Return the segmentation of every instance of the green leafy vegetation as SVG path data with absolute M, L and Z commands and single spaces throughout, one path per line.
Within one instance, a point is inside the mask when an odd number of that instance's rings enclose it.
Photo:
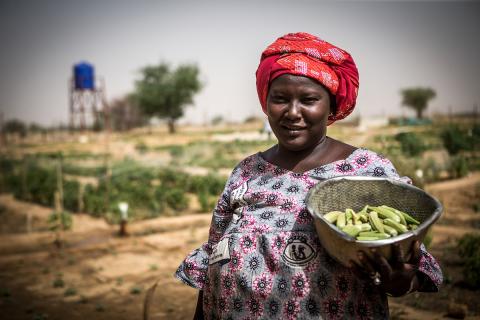
M 42 313 L 36 313 L 34 314 L 32 319 L 35 320 L 48 320 L 49 318 L 48 314 Z
M 96 177 L 105 174 L 106 169 L 105 166 L 87 167 L 74 165 L 66 163 L 67 164 L 63 164 L 62 169 L 65 174 L 67 174 L 79 176 L 85 176 Z
M 423 153 L 427 148 L 425 144 L 421 138 L 417 134 L 413 132 L 404 132 L 398 133 L 395 137 L 396 141 L 400 142 L 401 149 L 404 154 L 411 156 L 417 156 Z
M 53 281 L 52 286 L 55 288 L 63 288 L 65 285 L 65 283 L 62 277 L 58 277 Z
M 214 208 L 216 204 L 217 200 L 217 198 L 218 197 L 214 196 L 213 197 L 206 192 L 203 192 L 203 191 L 198 194 L 199 202 L 201 207 L 201 211 L 204 212 L 211 212 Z
M 77 290 L 75 288 L 71 287 L 70 287 L 66 289 L 64 293 L 64 296 L 73 296 L 77 294 Z
M 147 152 L 148 150 L 148 146 L 144 143 L 146 142 L 141 141 L 139 142 L 135 145 L 135 148 L 138 152 L 143 153 Z
M 70 213 L 66 211 L 62 211 L 64 212 L 52 212 L 49 217 L 48 220 L 49 227 L 51 231 L 55 231 L 59 229 L 66 230 L 67 230 L 71 229 L 72 225 L 72 218 Z
M 468 284 L 474 288 L 480 288 L 480 234 L 466 234 L 459 240 L 458 245 L 458 250 L 459 254 L 462 259 L 463 263 L 463 275 L 465 280 Z
M 215 174 L 209 174 L 205 176 L 192 176 L 178 169 L 165 168 L 161 169 L 155 169 L 144 167 L 130 160 L 115 163 L 112 167 L 110 179 L 108 181 L 104 168 L 77 172 L 85 175 L 98 174 L 98 185 L 86 184 L 82 194 L 80 194 L 80 182 L 71 179 L 63 180 L 63 205 L 66 211 L 60 215 L 63 223 L 68 226 L 72 218 L 68 212 L 78 212 L 80 203 L 83 203 L 83 210 L 95 216 L 104 216 L 111 222 L 115 223 L 119 221 L 120 213 L 118 207 L 119 202 L 124 201 L 129 203 L 129 217 L 137 219 L 159 216 L 168 209 L 173 213 L 177 213 L 188 208 L 189 204 L 187 193 L 202 194 L 208 197 L 218 196 L 223 189 L 226 179 Z M 33 202 L 43 205 L 53 207 L 54 203 L 54 194 L 58 187 L 57 174 L 56 168 L 51 165 L 52 160 L 43 162 L 36 157 L 26 158 L 23 162 L 1 157 L 0 165 L 4 170 L 0 180 L 0 186 L 4 192 L 12 192 L 16 198 Z M 53 214 L 48 221 L 51 226 L 58 225 L 58 214 Z
M 450 158 L 450 165 L 449 169 L 451 177 L 454 178 L 460 178 L 465 176 L 470 172 L 468 160 L 464 157 L 460 155 L 457 155 Z
M 451 155 L 455 155 L 463 151 L 472 151 L 476 149 L 479 145 L 480 141 L 480 124 L 476 124 L 470 128 L 467 126 L 460 127 L 459 125 L 453 124 L 447 126 L 442 130 L 440 135 L 442 139 L 445 148 L 449 153 Z
M 131 288 L 130 291 L 131 294 L 136 295 L 140 294 L 142 292 L 142 288 L 138 286 L 135 286 Z

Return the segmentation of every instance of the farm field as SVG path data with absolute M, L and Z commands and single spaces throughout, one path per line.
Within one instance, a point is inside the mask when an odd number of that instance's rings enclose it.
M 211 128 L 181 127 L 178 134 L 168 135 L 162 127 L 150 133 L 143 129 L 126 133 L 116 133 L 109 137 L 93 133 L 83 136 L 58 135 L 47 141 L 35 136 L 29 140 L 12 142 L 1 149 L 3 155 L 13 161 L 12 178 L 3 173 L 0 200 L 0 308 L 3 319 L 141 319 L 146 291 L 158 280 L 158 285 L 152 300 L 151 319 L 191 319 L 196 303 L 196 291 L 173 279 L 173 273 L 186 254 L 206 240 L 211 217 L 209 213 L 222 182 L 236 162 L 248 154 L 262 150 L 275 143 L 259 132 L 260 123 L 246 125 Z M 392 160 L 401 174 L 411 176 L 417 184 L 439 199 L 444 206 L 444 214 L 432 230 L 429 251 L 440 261 L 446 281 L 438 294 L 417 293 L 401 298 L 390 298 L 391 319 L 445 319 L 456 307 L 465 313 L 465 319 L 480 319 L 479 292 L 465 281 L 462 258 L 457 249 L 458 240 L 466 233 L 480 233 L 480 173 L 477 148 L 461 153 L 468 161 L 456 168 L 452 159 L 457 159 L 440 146 L 441 142 L 432 132 L 431 127 L 389 127 L 361 129 L 351 126 L 337 126 L 328 134 L 353 145 L 368 147 L 385 154 Z M 22 165 L 26 158 L 48 170 L 60 150 L 63 155 L 62 170 L 65 187 L 70 180 L 78 183 L 78 202 L 69 200 L 69 188 L 64 188 L 65 203 L 71 203 L 71 228 L 59 234 L 51 231 L 52 199 L 47 197 L 44 204 L 34 201 L 34 191 L 29 192 L 30 202 L 22 191 L 31 190 L 27 174 L 24 182 L 28 187 L 10 187 L 5 181 L 15 181 L 15 173 L 22 177 Z M 150 189 L 158 190 L 150 195 L 147 190 L 138 204 L 132 198 L 127 237 L 118 236 L 119 212 L 115 211 L 118 201 L 144 183 L 148 179 Z M 413 133 L 427 144 L 421 154 L 408 155 L 394 136 L 406 132 Z M 184 180 L 199 180 L 197 184 L 174 181 L 164 170 L 181 170 Z M 98 197 L 107 174 L 110 180 L 108 204 L 104 205 L 105 196 Z M 161 199 L 164 204 L 145 205 L 153 199 Z M 166 192 L 164 188 L 179 189 L 179 194 Z M 55 245 L 55 239 L 60 239 L 61 246 Z M 209 185 L 208 191 L 198 185 Z M 128 184 L 126 191 L 121 188 L 122 184 Z

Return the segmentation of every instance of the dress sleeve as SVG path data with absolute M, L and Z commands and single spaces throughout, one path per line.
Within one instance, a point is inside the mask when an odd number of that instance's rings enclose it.
M 207 270 L 209 262 L 209 257 L 212 252 L 212 248 L 216 245 L 223 235 L 225 230 L 232 218 L 233 211 L 230 204 L 230 191 L 238 168 L 236 168 L 228 179 L 225 187 L 214 209 L 210 228 L 208 241 L 204 243 L 198 248 L 189 253 L 182 263 L 180 264 L 174 276 L 191 287 L 202 290 L 204 287 L 207 276 Z
M 440 266 L 433 256 L 429 253 L 427 251 L 423 243 L 420 248 L 421 251 L 421 257 L 417 273 L 420 283 L 420 287 L 418 291 L 423 292 L 437 292 L 443 281 L 443 275 Z M 375 173 L 375 170 L 381 174 L 383 169 L 384 176 L 394 179 L 397 179 L 406 183 L 412 184 L 412 180 L 408 177 L 399 175 L 391 161 L 380 155 L 376 155 L 375 161 L 373 161 L 371 170 Z
M 443 276 L 442 271 L 439 265 L 433 256 L 427 252 L 425 247 L 422 243 L 420 248 L 421 252 L 421 256 L 417 274 L 420 283 L 420 287 L 418 291 L 423 292 L 438 292 L 439 288 L 443 281 Z

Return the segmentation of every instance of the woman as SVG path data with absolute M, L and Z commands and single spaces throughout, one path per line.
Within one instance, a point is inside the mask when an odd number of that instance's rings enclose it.
M 388 315 L 387 295 L 399 296 L 414 291 L 437 291 L 442 279 L 441 270 L 431 255 L 416 243 L 410 261 L 403 261 L 403 252 L 397 247 L 393 248 L 395 257 L 389 262 L 376 252 L 371 260 L 362 252 L 358 252 L 362 265 L 351 264 L 350 268 L 344 267 L 329 256 L 320 244 L 310 215 L 305 206 L 305 197 L 308 191 L 318 180 L 343 175 L 381 176 L 411 181 L 405 177 L 399 177 L 390 161 L 369 150 L 357 148 L 326 136 L 327 126 L 351 113 L 354 107 L 359 83 L 356 66 L 347 52 L 307 33 L 295 33 L 280 37 L 263 52 L 257 72 L 257 90 L 262 107 L 278 140 L 278 144 L 263 152 L 247 157 L 233 171 L 214 211 L 208 242 L 188 256 L 177 271 L 176 276 L 186 283 L 201 290 L 195 318 L 248 319 L 306 319 L 333 318 L 387 319 Z M 377 284 L 371 279 L 370 274 L 378 274 L 382 278 Z

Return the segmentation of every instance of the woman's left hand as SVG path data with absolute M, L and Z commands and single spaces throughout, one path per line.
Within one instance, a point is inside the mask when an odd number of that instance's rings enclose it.
M 378 284 L 384 288 L 385 292 L 393 296 L 401 296 L 418 289 L 419 285 L 417 275 L 418 266 L 421 258 L 420 243 L 416 240 L 412 245 L 412 254 L 409 260 L 405 262 L 405 256 L 401 247 L 397 244 L 392 244 L 392 257 L 389 261 L 375 249 L 369 249 L 373 257 L 369 257 L 364 251 L 358 251 L 358 258 L 360 265 L 352 261 L 350 261 L 352 271 L 360 277 L 364 278 L 369 277 L 371 282 L 376 278 L 381 280 Z

